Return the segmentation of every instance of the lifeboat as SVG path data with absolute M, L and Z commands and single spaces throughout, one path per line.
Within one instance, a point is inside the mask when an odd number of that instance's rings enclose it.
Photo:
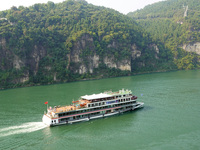
M 85 103 L 79 105 L 82 107 L 83 107 L 87 104 Z
M 137 96 L 133 96 L 132 95 L 131 100 L 133 100 L 137 99 Z

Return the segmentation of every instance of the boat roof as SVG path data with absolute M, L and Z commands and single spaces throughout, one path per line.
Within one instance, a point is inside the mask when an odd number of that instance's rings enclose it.
M 93 100 L 94 99 L 107 98 L 112 96 L 113 95 L 102 93 L 98 94 L 89 95 L 81 96 L 82 99 Z
M 132 93 L 131 90 L 127 90 L 122 89 L 122 90 L 117 91 L 119 92 L 112 92 L 112 90 L 110 91 L 106 91 L 103 93 L 96 94 L 90 95 L 81 96 L 82 99 L 93 100 L 93 99 L 97 99 L 106 98 L 118 95 L 127 94 L 131 94 Z

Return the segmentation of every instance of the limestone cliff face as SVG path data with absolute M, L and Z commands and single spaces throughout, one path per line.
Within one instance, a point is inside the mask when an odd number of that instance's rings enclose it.
M 17 77 L 12 79 L 14 80 L 10 81 L 10 82 L 15 83 L 23 83 L 30 80 L 30 71 L 34 73 L 34 76 L 37 72 L 39 67 L 40 60 L 47 55 L 45 48 L 41 46 L 34 46 L 30 54 L 26 55 L 26 57 L 23 57 L 23 58 L 19 56 L 12 51 L 7 48 L 7 44 L 5 39 L 0 39 L 0 47 L 1 45 L 0 51 L 1 55 L 0 56 L 0 62 L 1 60 L 2 64 L 0 64 L 0 69 L 4 71 L 9 70 L 15 69 L 16 70 L 19 72 L 21 72 L 20 75 L 15 74 L 13 75 Z
M 46 49 L 45 48 L 41 46 L 37 46 L 35 45 L 31 53 L 27 56 L 29 58 L 27 59 L 22 59 L 20 58 L 16 55 L 14 55 L 13 64 L 13 68 L 17 69 L 18 70 L 22 69 L 24 67 L 29 68 L 27 71 L 27 69 L 23 71 L 23 75 L 22 75 L 14 80 L 13 82 L 16 83 L 23 83 L 27 81 L 29 81 L 30 77 L 30 75 L 29 71 L 33 72 L 34 75 L 36 75 L 38 71 L 39 67 L 39 62 L 40 64 L 41 59 L 47 55 Z M 47 67 L 48 69 L 48 66 Z
M 77 42 L 75 42 L 69 55 L 68 56 L 69 65 L 66 67 L 68 68 L 75 73 L 83 74 L 86 73 L 93 73 L 94 68 L 98 68 L 100 63 L 104 64 L 108 67 L 110 68 L 114 68 L 122 70 L 132 71 L 131 68 L 131 64 L 132 60 L 134 60 L 139 57 L 141 57 L 142 53 L 140 49 L 134 44 L 130 45 L 130 49 L 131 55 L 127 58 L 121 58 L 119 61 L 118 59 L 114 57 L 114 54 L 110 54 L 102 56 L 99 56 L 95 50 L 96 48 L 94 44 L 94 40 L 92 36 L 88 34 L 84 34 Z M 119 49 L 121 47 L 120 43 L 118 43 L 114 41 L 107 45 L 107 48 Z M 158 59 L 157 55 L 159 52 L 157 45 L 153 44 L 149 45 L 149 49 L 154 49 L 155 51 L 155 58 Z M 142 66 L 146 66 L 144 62 Z
M 2 47 L 2 49 L 6 49 L 6 42 L 5 38 L 1 38 L 3 39 L 0 39 L 0 44 Z
M 124 71 L 126 70 L 131 71 L 131 59 L 123 59 L 120 61 L 116 61 L 114 57 L 115 56 L 105 56 L 103 59 L 103 63 L 107 65 L 106 66 L 110 68 L 114 68 L 119 69 Z
M 130 56 L 128 59 L 126 58 L 119 60 L 112 55 L 113 54 L 102 56 L 100 57 L 96 52 L 93 38 L 89 34 L 85 34 L 75 43 L 69 56 L 68 55 L 69 60 L 70 68 L 73 72 L 77 73 L 82 74 L 89 72 L 89 73 L 93 73 L 94 68 L 98 68 L 100 63 L 102 63 L 106 65 L 106 66 L 110 68 L 114 68 L 122 70 L 126 70 L 131 71 L 131 61 L 132 57 Z M 116 48 L 120 45 L 114 41 L 112 43 L 107 45 L 107 48 Z M 141 52 L 133 49 L 130 50 L 134 53 L 136 53 L 132 55 L 135 57 L 139 57 L 141 54 Z M 88 54 L 87 52 L 89 49 L 90 53 Z M 80 57 L 83 56 L 84 54 L 84 57 Z
M 0 67 L 1 70 L 6 70 L 12 68 L 13 64 L 12 61 L 14 56 L 13 56 L 12 52 L 8 49 L 7 50 L 6 44 L 7 44 L 5 39 L 3 38 L 1 38 L 0 41 L 0 64 L 1 62 Z
M 96 68 L 98 68 L 99 64 L 99 57 L 100 56 L 96 55 L 95 48 L 93 41 L 93 39 L 89 34 L 85 34 L 75 43 L 71 51 L 69 56 L 68 57 L 68 62 L 70 70 L 71 70 L 75 73 L 83 74 L 89 72 L 89 73 L 93 73 L 93 69 Z
M 117 52 L 119 56 L 123 50 L 124 46 L 122 43 L 120 43 L 113 39 L 107 46 L 106 44 L 107 51 L 103 54 L 99 55 L 94 43 L 95 43 L 93 36 L 89 34 L 83 34 L 77 41 L 73 43 L 70 53 L 63 55 L 63 59 L 66 60 L 66 64 L 65 68 L 71 72 L 81 74 L 90 73 L 94 73 L 94 69 L 99 67 L 101 63 L 105 65 L 109 68 L 113 68 L 118 69 L 124 71 L 132 71 L 132 68 L 136 67 L 134 63 L 138 63 L 137 67 L 138 66 L 145 67 L 146 63 L 147 62 L 143 61 L 138 62 L 134 60 L 144 55 L 144 51 L 136 46 L 136 44 L 130 44 L 125 46 L 126 50 L 131 54 L 124 57 L 114 57 L 117 56 L 113 53 Z M 0 62 L 4 62 L 0 64 L 0 70 L 10 70 L 15 69 L 17 74 L 12 74 L 12 81 L 8 81 L 15 84 L 20 83 L 28 82 L 32 78 L 40 76 L 42 70 L 45 74 L 54 81 L 57 82 L 61 81 L 61 76 L 58 76 L 59 72 L 54 69 L 51 69 L 56 67 L 50 65 L 47 60 L 45 64 L 42 64 L 42 69 L 40 68 L 43 58 L 47 57 L 52 58 L 51 54 L 48 52 L 47 47 L 40 45 L 35 45 L 30 48 L 30 52 L 23 56 L 16 54 L 12 51 L 7 48 L 7 44 L 5 39 L 0 39 Z M 157 55 L 159 51 L 158 47 L 154 44 L 149 45 L 149 49 L 154 50 L 155 58 L 158 58 Z
M 28 58 L 27 63 L 29 65 L 31 70 L 32 70 L 34 74 L 35 76 L 38 71 L 39 65 L 40 60 L 47 55 L 47 51 L 46 50 L 43 46 L 39 46 L 35 45 L 32 51 L 29 56 L 29 60 Z
M 127 59 L 128 58 L 123 58 L 119 60 L 116 58 L 115 58 L 113 54 L 111 55 L 107 55 L 103 57 L 103 62 L 106 66 L 110 68 L 114 68 L 119 69 L 123 71 L 128 70 L 126 71 L 131 71 L 131 56 Z M 107 47 L 108 48 L 112 48 L 117 50 L 118 49 L 121 47 L 121 43 L 116 43 L 118 42 L 114 41 L 112 42 L 110 43 L 112 44 L 108 44 Z
M 159 59 L 158 55 L 159 53 L 159 49 L 157 45 L 155 44 L 151 44 L 149 47 L 154 50 L 155 50 L 156 54 L 155 52 L 155 58 L 158 59 Z
M 13 64 L 13 68 L 17 69 L 18 70 L 19 70 L 23 67 L 25 66 L 25 62 L 22 60 L 16 55 L 14 55 Z
M 193 52 L 198 54 L 199 56 L 200 54 L 200 42 L 195 42 L 197 43 L 185 44 L 181 47 L 185 50 L 189 52 Z
M 139 50 L 138 49 L 136 45 L 134 43 L 131 47 L 131 56 L 133 60 L 136 58 L 137 58 L 141 56 L 141 51 Z

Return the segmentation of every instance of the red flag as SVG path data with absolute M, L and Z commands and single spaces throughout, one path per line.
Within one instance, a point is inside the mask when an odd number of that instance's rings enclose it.
M 44 103 L 44 104 L 48 104 L 48 101 Z

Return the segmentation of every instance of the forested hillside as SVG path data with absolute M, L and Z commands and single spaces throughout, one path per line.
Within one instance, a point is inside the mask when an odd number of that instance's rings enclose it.
M 132 19 L 116 11 L 102 7 L 98 7 L 90 4 L 83 0 L 68 0 L 61 3 L 56 4 L 52 2 L 45 4 L 36 4 L 30 7 L 13 7 L 8 10 L 0 12 L 0 89 L 19 86 L 32 85 L 48 84 L 60 82 L 65 82 L 93 78 L 112 77 L 114 76 L 129 75 L 133 73 L 175 69 L 176 67 L 173 63 L 173 56 L 170 51 L 165 48 L 160 42 L 153 41 L 145 31 Z
M 168 1 L 159 2 L 152 5 L 146 6 L 144 9 L 129 13 L 128 15 L 136 20 L 147 32 L 151 34 L 151 38 L 157 41 L 160 41 L 165 44 L 165 47 L 171 50 L 174 56 L 174 61 L 179 69 L 190 69 L 199 68 L 200 56 L 199 58 L 200 52 L 200 0 L 166 0 Z

